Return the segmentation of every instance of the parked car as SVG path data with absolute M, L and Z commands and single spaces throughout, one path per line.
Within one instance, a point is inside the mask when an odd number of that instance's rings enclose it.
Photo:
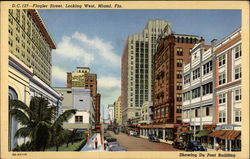
M 114 129 L 114 132 L 115 134 L 119 134 L 119 130 L 118 129 Z
M 152 142 L 160 142 L 160 141 L 157 136 L 153 135 L 149 135 L 148 138 L 149 141 Z
M 197 141 L 189 141 L 185 147 L 185 150 L 188 151 L 207 151 L 207 149 L 202 146 L 201 143 L 200 143 Z
M 129 135 L 133 136 L 134 135 L 134 131 L 129 131 Z
M 184 150 L 186 146 L 182 141 L 174 141 L 172 144 L 173 147 L 176 148 Z
M 136 131 L 135 131 L 134 130 L 133 136 L 136 136 L 137 138 L 138 134 Z
M 108 142 L 108 147 L 110 147 L 119 146 L 118 142 L 114 141 L 115 142 Z
M 128 150 L 124 147 L 118 146 L 114 146 L 109 148 L 108 147 L 108 151 L 126 151 Z

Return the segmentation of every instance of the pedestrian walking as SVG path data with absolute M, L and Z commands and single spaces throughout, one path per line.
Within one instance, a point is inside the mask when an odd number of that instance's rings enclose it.
M 104 150 L 106 150 L 108 145 L 108 142 L 105 138 L 104 145 Z
M 97 138 L 94 139 L 95 147 L 97 149 L 98 142 Z
M 218 151 L 219 150 L 220 146 L 217 141 L 215 145 L 215 150 Z
M 95 145 L 94 137 L 91 142 L 92 148 L 93 149 L 94 149 Z

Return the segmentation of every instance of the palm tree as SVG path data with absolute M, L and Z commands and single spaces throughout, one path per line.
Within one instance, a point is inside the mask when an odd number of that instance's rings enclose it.
M 53 107 L 49 106 L 49 102 L 45 99 L 41 97 L 33 97 L 30 102 L 30 106 L 28 106 L 24 103 L 22 101 L 16 100 L 10 100 L 9 104 L 10 104 L 11 107 L 10 114 L 23 126 L 19 129 L 18 129 L 15 135 L 16 138 L 21 137 L 28 137 L 30 140 L 31 145 L 31 149 L 34 151 L 39 151 L 46 146 L 49 136 L 49 131 L 51 124 L 52 119 L 55 117 L 55 107 Z
M 70 133 L 67 130 L 63 129 L 63 123 L 69 120 L 69 118 L 70 118 L 75 114 L 77 110 L 75 109 L 69 109 L 71 110 L 67 110 L 62 113 L 53 123 L 51 128 L 51 132 L 52 136 L 51 139 L 52 145 L 53 143 L 56 147 L 56 151 L 58 151 L 59 146 L 63 141 L 64 143 L 65 139 L 70 137 Z
M 22 126 L 20 129 L 18 129 L 15 135 L 16 138 L 21 137 L 27 137 L 30 139 L 31 151 L 41 151 L 42 148 L 43 152 L 50 141 L 55 141 L 59 144 L 58 140 L 63 138 L 64 130 L 62 127 L 63 122 L 67 121 L 72 115 L 76 113 L 76 109 L 68 110 L 66 111 L 57 118 L 56 117 L 56 107 L 49 105 L 48 100 L 42 97 L 33 97 L 30 102 L 30 107 L 21 101 L 17 100 L 10 100 L 9 104 L 11 108 L 10 113 Z

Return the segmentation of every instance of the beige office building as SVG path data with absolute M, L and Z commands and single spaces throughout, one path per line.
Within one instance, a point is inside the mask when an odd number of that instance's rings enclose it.
M 55 49 L 55 45 L 50 36 L 45 25 L 36 10 L 13 10 L 9 9 L 9 20 L 8 27 L 9 31 L 8 36 L 9 40 L 8 41 L 8 50 L 5 50 L 4 54 L 8 54 L 8 90 L 9 100 L 19 100 L 28 105 L 33 97 L 44 97 L 49 101 L 50 105 L 56 107 L 56 112 L 58 116 L 61 113 L 62 95 L 57 92 L 50 86 L 51 80 L 51 50 Z M 23 137 L 16 138 L 15 133 L 23 126 L 13 117 L 9 115 L 9 119 L 8 140 L 8 148 L 11 152 L 17 145 L 21 145 L 30 140 L 27 138 L 21 138 Z
M 11 9 L 9 11 L 9 28 L 8 26 L 9 32 L 9 49 L 10 53 L 14 55 L 19 59 L 27 66 L 33 69 L 33 73 L 40 79 L 44 82 L 49 85 L 51 84 L 51 49 L 55 49 L 55 45 L 42 19 L 36 10 L 31 9 L 27 10 Z
M 120 127 L 122 124 L 122 118 L 121 103 L 121 95 L 114 103 L 114 109 L 115 113 L 114 114 L 115 121 Z
M 127 125 L 128 120 L 132 120 L 138 118 L 140 114 L 142 104 L 146 101 L 151 101 L 152 95 L 152 85 L 151 81 L 152 67 L 152 57 L 156 50 L 157 46 L 157 40 L 159 36 L 165 34 L 167 35 L 171 33 L 170 24 L 169 22 L 162 20 L 149 20 L 142 33 L 132 35 L 128 37 L 122 57 L 121 61 L 122 61 L 121 75 L 122 83 L 121 93 L 122 99 L 122 121 L 123 125 Z

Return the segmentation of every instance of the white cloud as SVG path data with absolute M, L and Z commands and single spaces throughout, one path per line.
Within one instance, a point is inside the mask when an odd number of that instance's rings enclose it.
M 76 67 L 81 66 L 85 66 L 90 67 L 92 73 L 96 73 L 98 78 L 97 80 L 98 86 L 98 91 L 101 95 L 102 99 L 101 100 L 102 105 L 112 104 L 120 95 L 121 88 L 120 73 L 120 56 L 114 53 L 113 47 L 111 42 L 106 41 L 99 37 L 87 37 L 85 33 L 76 32 L 71 35 L 63 37 L 57 45 L 57 49 L 53 51 L 53 58 L 52 77 L 54 86 L 65 87 L 67 78 L 67 71 L 73 71 Z
M 97 50 L 97 54 L 110 62 L 116 65 L 119 65 L 120 63 L 120 57 L 116 54 L 113 51 L 113 47 L 110 42 L 106 42 L 102 39 L 98 37 L 96 37 L 92 39 L 88 38 L 85 34 L 77 32 L 72 35 L 72 38 L 76 39 L 80 41 L 85 45 L 90 48 L 93 49 Z
M 66 71 L 56 66 L 52 66 L 52 79 L 55 81 L 61 82 L 65 82 L 66 84 L 67 75 Z
M 59 43 L 57 48 L 54 52 L 58 55 L 72 60 L 76 60 L 82 62 L 81 60 L 83 60 L 83 64 L 86 66 L 90 66 L 89 65 L 94 59 L 94 55 L 88 52 L 82 47 L 76 46 L 78 45 L 73 44 L 72 39 L 73 38 L 69 37 L 65 36 L 66 37 L 63 37 L 61 42 Z
M 98 89 L 103 90 L 105 90 L 115 88 L 120 88 L 121 86 L 121 81 L 118 79 L 114 77 L 107 77 L 103 76 L 99 78 L 98 79 Z

